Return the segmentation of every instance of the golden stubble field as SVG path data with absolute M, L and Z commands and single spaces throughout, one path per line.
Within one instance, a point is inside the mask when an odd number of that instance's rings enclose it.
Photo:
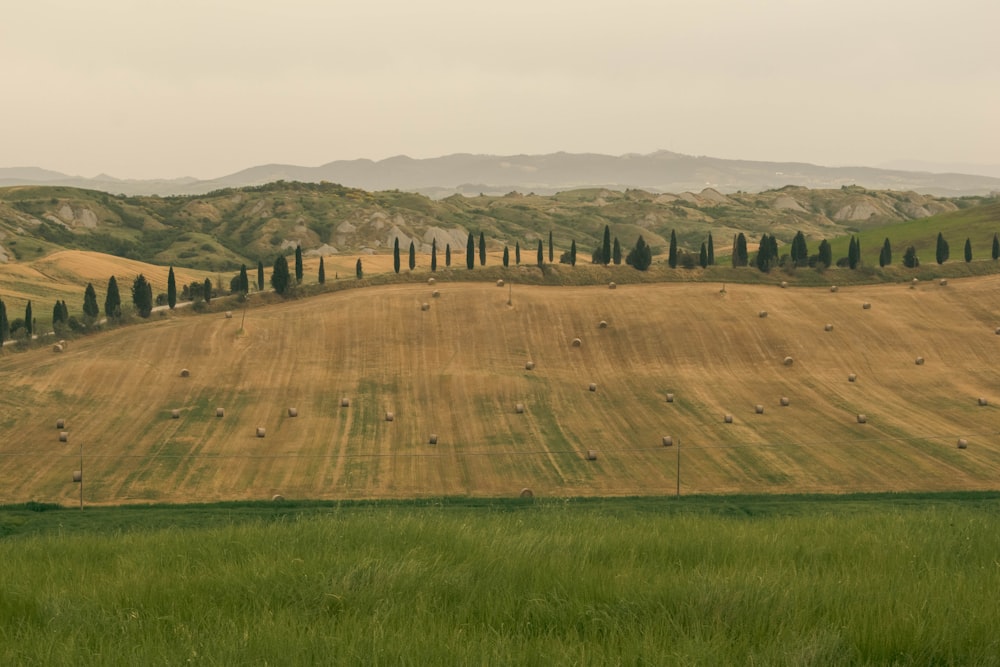
M 1000 488 L 1000 377 L 994 368 L 1000 351 L 1000 276 L 932 283 L 823 289 L 733 285 L 679 284 L 607 287 L 527 287 L 501 288 L 485 283 L 438 283 L 355 289 L 248 310 L 240 332 L 242 312 L 166 318 L 70 342 L 62 355 L 43 349 L 0 356 L 0 503 L 28 501 L 76 503 L 79 488 L 70 481 L 83 449 L 86 502 L 187 502 L 229 499 L 419 497 L 448 495 L 511 496 L 529 487 L 536 496 L 674 494 L 677 481 L 677 446 L 662 447 L 663 435 L 681 446 L 681 493 L 818 492 Z M 60 443 L 56 419 L 65 419 L 68 443 Z

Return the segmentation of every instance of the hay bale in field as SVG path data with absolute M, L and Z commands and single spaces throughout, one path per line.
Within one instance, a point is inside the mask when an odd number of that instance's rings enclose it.
M 297 417 L 298 413 L 297 408 L 291 407 L 287 408 L 287 413 L 289 417 Z
M 423 311 L 427 311 L 431 308 L 430 307 L 429 303 L 425 302 L 423 302 L 421 306 L 421 310 Z
M 673 446 L 673 440 L 672 436 L 663 436 L 661 441 L 662 445 L 662 446 L 666 447 Z
M 52 351 L 58 353 L 60 353 L 64 351 L 64 350 L 63 346 L 57 343 L 53 345 Z
M 786 281 L 781 281 L 780 286 L 782 288 L 787 288 L 788 284 Z
M 869 302 L 863 302 L 862 307 L 865 310 L 871 309 L 871 303 Z
M 768 316 L 768 312 L 764 310 L 758 312 L 759 319 L 760 318 L 765 318 Z
M 583 341 L 579 338 L 574 338 L 572 341 L 572 346 L 575 347 L 581 347 Z
M 790 401 L 788 397 L 781 397 L 779 401 L 779 402 L 781 406 L 786 407 L 790 405 Z
M 59 339 L 58 344 L 62 346 L 64 350 L 68 348 L 68 344 L 66 340 L 60 340 Z
M 74 483 L 78 483 L 82 482 L 82 470 L 75 470 L 72 474 L 72 480 Z
M 925 361 L 923 357 L 922 357 L 917 356 L 915 360 L 915 364 L 918 365 L 923 365 Z
M 911 286 L 915 286 L 919 283 L 919 279 L 915 277 L 914 277 L 911 282 Z
M 215 415 L 219 418 L 224 417 L 224 408 L 218 407 L 220 408 L 216 408 Z
M 190 371 L 186 368 L 185 368 L 180 371 L 180 377 L 186 378 L 190 376 Z
M 984 397 L 979 397 L 978 400 L 978 405 L 981 406 L 987 406 L 988 404 L 988 400 Z
M 834 328 L 832 324 L 829 323 L 824 326 L 824 331 L 829 332 L 831 332 L 833 329 Z
M 438 443 L 438 435 L 434 433 L 432 433 L 429 437 L 429 444 L 432 445 L 437 445 Z
M 523 414 L 525 410 L 525 407 L 523 403 L 517 403 L 515 406 L 515 410 L 516 414 Z
M 385 414 L 385 420 L 386 422 L 390 422 L 394 421 L 394 413 L 390 411 L 386 411 Z
M 285 500 L 284 496 L 279 494 L 276 494 L 272 496 L 272 502 L 282 502 Z
M 266 434 L 266 431 L 264 427 L 257 427 L 256 430 L 256 437 L 259 438 L 264 438 Z
M 499 287 L 503 287 L 504 285 L 505 284 L 503 279 L 498 279 L 496 282 L 496 286 Z
M 856 420 L 857 419 L 857 424 L 866 424 L 867 422 L 867 418 L 865 414 L 857 414 Z
M 340 406 L 343 408 L 349 407 L 350 405 L 350 401 L 347 397 L 343 397 L 340 402 Z
M 599 323 L 599 328 L 604 329 L 608 327 L 608 325 L 607 321 L 603 320 L 602 319 Z
M 758 414 L 763 414 L 764 412 L 764 406 L 761 404 L 756 404 L 755 407 L 755 413 Z
M 533 361 L 529 361 L 525 363 L 525 369 L 530 371 L 535 369 L 535 365 Z
M 64 443 L 68 442 L 68 432 L 62 430 L 59 434 L 59 441 Z
M 57 419 L 56 424 L 56 428 L 59 430 L 65 429 L 65 420 L 60 418 L 61 419 Z
M 667 393 L 666 396 L 666 402 L 671 403 L 673 403 L 675 398 L 673 393 Z
M 794 362 L 793 358 L 790 356 L 785 356 L 783 360 L 783 364 L 786 366 L 792 366 Z
M 1000 335 L 1000 327 L 997 327 L 995 330 L 995 334 L 998 335 Z
M 835 293 L 839 290 L 838 286 L 834 285 L 830 287 L 830 291 L 831 293 Z
M 589 391 L 592 392 L 596 392 L 597 387 L 596 383 L 590 383 L 589 386 Z
M 178 409 L 173 409 L 171 412 L 171 418 L 174 419 L 179 419 L 180 415 L 180 410 Z
M 591 461 L 597 460 L 598 452 L 595 450 L 587 450 L 586 456 L 586 460 Z
M 439 290 L 434 290 L 432 293 L 432 298 L 438 298 L 440 297 L 440 293 Z
M 610 282 L 608 286 L 610 290 L 611 289 L 616 289 L 617 286 L 615 282 Z
M 852 373 L 848 375 L 848 381 L 853 383 L 854 382 L 855 382 L 857 378 L 856 374 Z
M 957 441 L 956 445 L 958 449 L 966 449 L 968 445 L 968 443 L 967 439 L 963 438 L 959 438 Z
M 225 314 L 225 318 L 228 319 L 232 319 L 233 315 L 231 311 L 226 311 Z
M 434 285 L 436 284 L 436 280 L 434 277 L 430 277 L 427 282 L 429 286 L 430 285 Z
M 731 414 L 728 414 L 724 415 L 724 423 L 728 424 L 732 424 L 733 422 L 733 417 Z
M 948 284 L 948 280 L 946 279 L 942 279 L 939 281 L 939 285 L 942 286 L 947 286 Z
M 524 488 L 520 491 L 519 496 L 521 498 L 530 499 L 534 497 L 533 491 L 529 488 Z

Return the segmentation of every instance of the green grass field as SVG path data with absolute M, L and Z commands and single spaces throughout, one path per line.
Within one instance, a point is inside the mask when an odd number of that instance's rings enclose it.
M 45 506 L 0 507 L 0 662 L 20 665 L 110 664 L 428 664 L 989 665 L 1000 662 L 999 609 L 994 595 L 1000 586 L 1000 516 L 996 493 L 913 496 L 654 498 L 522 501 L 445 499 L 408 502 L 231 505 L 40 510 Z

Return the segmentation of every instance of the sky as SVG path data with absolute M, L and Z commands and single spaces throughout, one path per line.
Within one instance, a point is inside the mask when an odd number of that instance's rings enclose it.
M 407 155 L 418 159 L 456 153 L 511 155 L 567 151 L 617 155 L 662 150 L 735 159 L 797 161 L 828 165 L 878 165 L 901 159 L 953 164 L 1000 164 L 1000 3 L 995 0 L 648 0 L 506 0 L 487 4 L 473 0 L 87 0 L 33 0 L 6 3 L 0 23 L 0 167 L 38 166 L 84 177 L 104 173 L 123 178 L 219 177 L 254 165 L 276 163 L 317 166 L 333 160 Z

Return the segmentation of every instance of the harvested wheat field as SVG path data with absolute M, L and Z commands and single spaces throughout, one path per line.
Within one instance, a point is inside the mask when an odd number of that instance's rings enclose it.
M 982 489 L 1000 488 L 1000 443 L 997 438 L 1000 377 L 991 366 L 1000 353 L 1000 277 L 953 280 L 946 290 L 936 285 L 782 289 L 772 286 L 682 284 L 606 287 L 516 287 L 509 306 L 507 291 L 485 283 L 449 283 L 429 310 L 420 309 L 434 288 L 422 284 L 356 289 L 248 310 L 245 323 L 216 314 L 155 321 L 74 341 L 62 355 L 43 349 L 0 356 L 0 503 L 28 501 L 75 503 L 79 489 L 72 481 L 82 445 L 85 500 L 91 503 L 212 501 L 226 499 L 405 497 L 453 495 L 513 496 L 528 488 L 535 496 L 674 494 L 680 447 L 680 493 L 791 492 Z M 68 442 L 60 443 L 56 420 L 64 418 Z

